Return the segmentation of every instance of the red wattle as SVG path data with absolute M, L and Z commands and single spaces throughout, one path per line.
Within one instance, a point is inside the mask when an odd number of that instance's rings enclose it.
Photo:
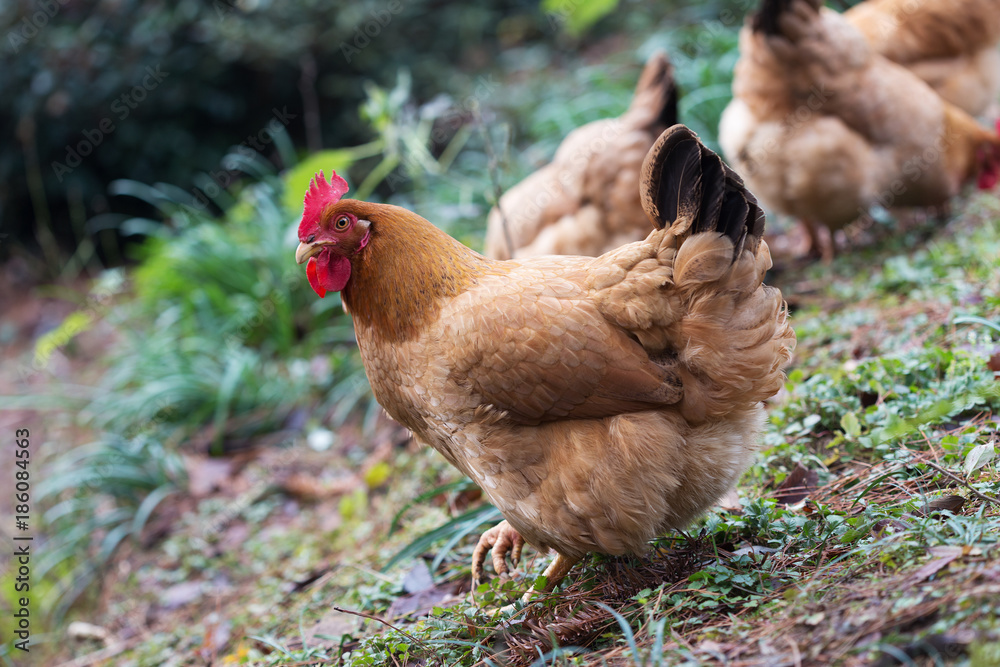
M 351 268 L 350 261 L 344 257 L 330 255 L 329 253 L 322 253 L 318 265 L 318 279 L 319 283 L 326 291 L 337 292 L 343 290 L 349 280 L 351 272 Z
M 325 297 L 326 291 L 320 283 L 317 273 L 317 266 L 318 262 L 314 256 L 308 260 L 307 267 L 307 277 L 310 285 L 321 299 Z
M 307 268 L 307 275 L 310 285 L 321 298 L 325 297 L 327 292 L 338 292 L 343 290 L 349 280 L 351 273 L 350 261 L 346 258 L 330 254 L 329 250 L 325 250 L 308 261 Z

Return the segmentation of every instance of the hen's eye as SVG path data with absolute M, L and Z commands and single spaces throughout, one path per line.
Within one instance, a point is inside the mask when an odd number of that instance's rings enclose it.
M 335 229 L 338 231 L 342 231 L 348 228 L 350 221 L 349 217 L 345 216 L 340 216 L 335 222 Z
M 315 238 L 315 234 L 311 234 L 306 240 L 306 243 L 310 243 L 314 242 Z

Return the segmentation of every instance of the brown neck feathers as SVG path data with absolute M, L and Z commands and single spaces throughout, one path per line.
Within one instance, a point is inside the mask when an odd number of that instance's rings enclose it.
M 371 236 L 368 244 L 352 261 L 351 278 L 342 293 L 344 305 L 358 324 L 368 328 L 388 342 L 398 343 L 412 338 L 437 315 L 445 298 L 457 295 L 474 283 L 489 261 L 463 245 L 421 217 L 401 207 L 358 202 L 357 217 L 371 221 Z

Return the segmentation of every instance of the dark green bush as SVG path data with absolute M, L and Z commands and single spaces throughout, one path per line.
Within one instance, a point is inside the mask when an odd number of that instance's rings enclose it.
M 265 0 L 73 2 L 65 0 L 21 0 L 0 5 L 0 34 L 4 39 L 4 60 L 0 70 L 0 124 L 12 131 L 0 140 L 0 228 L 23 243 L 43 242 L 49 262 L 56 263 L 55 242 L 70 250 L 95 228 L 83 222 L 94 214 L 113 210 L 127 213 L 148 212 L 133 201 L 109 203 L 105 184 L 122 177 L 148 183 L 164 181 L 192 191 L 194 172 L 205 171 L 221 186 L 238 176 L 218 165 L 228 148 L 241 144 L 272 159 L 276 152 L 266 130 L 276 122 L 285 127 L 296 145 L 310 148 L 359 144 L 368 131 L 356 112 L 365 95 L 363 79 L 392 84 L 400 67 L 409 67 L 423 100 L 445 90 L 461 88 L 470 76 L 454 66 L 465 62 L 471 70 L 489 65 L 513 21 L 522 26 L 518 39 L 539 35 L 545 19 L 528 0 L 497 0 L 472 5 L 421 0 L 369 0 L 334 4 L 310 0 L 279 3 Z M 1 243 L 0 254 L 8 253 L 11 243 Z

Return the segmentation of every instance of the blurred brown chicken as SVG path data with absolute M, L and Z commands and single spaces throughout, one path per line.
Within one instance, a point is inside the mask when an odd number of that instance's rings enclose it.
M 728 159 L 767 206 L 803 220 L 809 232 L 813 254 L 833 255 L 833 243 L 826 245 L 818 234 L 821 227 L 837 230 L 866 214 L 870 207 L 936 206 L 947 202 L 968 181 L 977 181 L 981 189 L 995 186 L 1000 168 L 1000 136 L 980 126 L 969 114 L 944 100 L 913 73 L 875 53 L 862 33 L 841 15 L 821 6 L 821 0 L 764 0 L 759 12 L 740 32 L 740 58 L 735 67 L 732 99 L 720 122 L 720 143 Z
M 594 121 L 573 131 L 564 139 L 552 161 L 507 191 L 490 213 L 485 245 L 486 255 L 498 259 L 555 254 L 567 254 L 595 256 L 629 242 L 645 238 L 649 231 L 639 200 L 639 170 L 646 153 L 663 131 L 677 122 L 677 95 L 672 66 L 664 53 L 656 53 L 647 63 L 641 75 L 630 108 L 619 118 Z
M 331 184 L 320 173 L 307 194 L 296 257 L 318 294 L 341 290 L 344 307 L 352 315 L 360 352 L 375 396 L 389 414 L 478 483 L 507 520 L 484 534 L 474 554 L 473 573 L 479 579 L 487 550 L 492 549 L 495 570 L 506 572 L 505 554 L 516 560 L 523 542 L 558 553 L 545 572 L 550 590 L 585 553 L 644 552 L 650 539 L 691 521 L 732 487 L 753 457 L 765 416 L 761 402 L 778 392 L 795 341 L 780 292 L 761 283 L 771 261 L 763 234 L 765 217 L 738 177 L 687 128 L 676 125 L 662 135 L 649 152 L 640 173 L 642 207 L 656 228 L 645 238 L 598 257 L 554 256 L 499 261 L 478 255 L 414 213 L 399 207 L 342 199 L 348 184 L 335 175 Z
M 1000 0 L 866 0 L 844 13 L 845 18 L 864 35 L 877 53 L 907 68 L 928 84 L 943 98 L 974 116 L 980 115 L 992 104 L 997 103 L 1000 92 L 1000 51 L 997 46 L 1000 36 Z

